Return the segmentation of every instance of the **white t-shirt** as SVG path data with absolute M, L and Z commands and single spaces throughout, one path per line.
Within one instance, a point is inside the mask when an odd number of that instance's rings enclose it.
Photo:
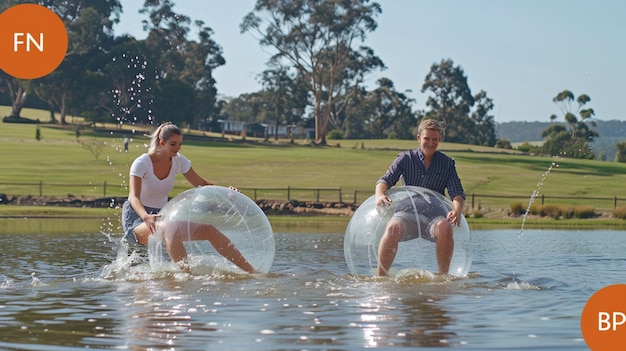
M 136 176 L 142 178 L 142 184 L 140 198 L 145 207 L 161 208 L 168 202 L 168 195 L 174 186 L 175 176 L 180 173 L 187 173 L 191 167 L 191 162 L 184 155 L 178 154 L 172 158 L 172 166 L 167 177 L 163 179 L 159 179 L 155 174 L 152 162 L 148 154 L 144 153 L 135 159 L 131 165 L 130 170 L 130 176 Z

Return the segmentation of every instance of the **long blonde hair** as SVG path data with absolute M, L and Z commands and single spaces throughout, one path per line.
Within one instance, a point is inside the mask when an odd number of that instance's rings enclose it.
M 148 152 L 151 153 L 155 151 L 159 145 L 159 140 L 167 141 L 172 135 L 182 135 L 182 133 L 178 126 L 170 122 L 165 122 L 159 126 L 151 135 L 151 140 Z

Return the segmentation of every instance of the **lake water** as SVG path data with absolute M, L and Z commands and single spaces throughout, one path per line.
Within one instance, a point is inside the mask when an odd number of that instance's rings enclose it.
M 68 350 L 79 349 L 182 350 L 333 350 L 441 348 L 476 350 L 587 350 L 580 328 L 580 316 L 585 303 L 594 292 L 605 286 L 626 282 L 626 232 L 621 230 L 529 230 L 501 229 L 473 230 L 473 263 L 468 278 L 450 279 L 411 275 L 400 278 L 357 277 L 350 275 L 343 254 L 343 223 L 296 228 L 283 225 L 276 227 L 276 253 L 271 272 L 265 275 L 190 275 L 186 273 L 151 272 L 148 263 L 127 264 L 123 255 L 118 256 L 116 239 L 100 233 L 101 225 L 74 220 L 0 219 L 0 350 Z

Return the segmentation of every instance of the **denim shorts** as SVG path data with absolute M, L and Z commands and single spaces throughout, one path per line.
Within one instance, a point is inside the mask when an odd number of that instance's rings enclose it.
M 437 201 L 426 201 L 419 195 L 409 198 L 400 200 L 396 205 L 396 210 L 391 220 L 396 220 L 402 222 L 404 235 L 401 241 L 408 241 L 419 237 L 431 241 L 436 241 L 434 230 L 435 226 L 438 222 L 447 218 L 448 211 L 447 207 Z
M 140 224 L 144 222 L 135 211 L 128 200 L 126 200 L 123 205 L 122 210 L 122 223 L 123 227 L 124 237 L 128 242 L 134 244 L 138 244 L 138 242 L 134 229 Z M 157 208 L 145 207 L 146 211 L 150 214 L 156 214 L 161 210 Z

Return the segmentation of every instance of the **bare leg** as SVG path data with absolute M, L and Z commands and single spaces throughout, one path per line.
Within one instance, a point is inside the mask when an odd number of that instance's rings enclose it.
M 136 237 L 139 244 L 143 245 L 147 245 L 149 236 L 150 234 L 148 227 L 145 223 L 142 223 L 135 227 L 134 232 Z
M 172 229 L 177 232 L 171 236 L 171 242 L 166 242 L 168 250 L 171 257 L 176 263 L 187 258 L 187 254 L 184 245 L 184 241 L 195 240 L 208 240 L 220 254 L 246 272 L 255 272 L 254 268 L 228 238 L 215 227 L 209 224 L 189 223 L 189 235 L 184 235 L 187 231 L 187 223 L 176 223 Z
M 401 222 L 396 220 L 391 220 L 387 225 L 385 232 L 379 244 L 378 255 L 378 260 L 377 275 L 382 276 L 387 276 L 390 268 L 395 258 L 397 251 L 399 242 L 403 236 L 403 226 Z
M 448 273 L 453 254 L 454 247 L 453 228 L 451 223 L 446 220 L 442 220 L 437 223 L 435 228 L 436 248 L 437 264 L 438 262 L 439 273 L 447 274 Z

